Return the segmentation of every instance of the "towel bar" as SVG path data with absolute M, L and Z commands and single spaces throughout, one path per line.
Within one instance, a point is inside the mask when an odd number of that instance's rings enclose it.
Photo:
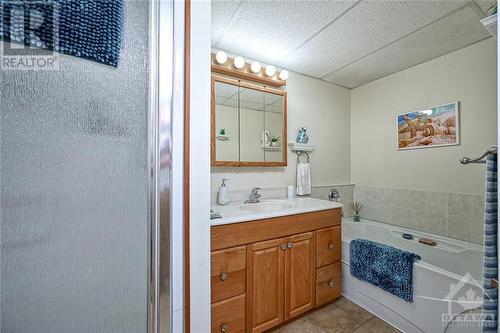
M 471 163 L 485 163 L 487 162 L 483 159 L 489 154 L 497 154 L 497 147 L 498 146 L 494 145 L 492 146 L 491 146 L 480 156 L 476 158 L 474 158 L 464 157 L 460 159 L 460 163 L 465 165 Z

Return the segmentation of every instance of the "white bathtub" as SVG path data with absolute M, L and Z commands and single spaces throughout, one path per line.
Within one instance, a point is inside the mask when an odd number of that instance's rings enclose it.
M 429 333 L 450 332 L 480 332 L 473 322 L 472 327 L 458 328 L 456 324 L 447 326 L 448 314 L 457 314 L 469 309 L 480 307 L 482 299 L 482 247 L 478 245 L 434 235 L 363 219 L 359 222 L 355 222 L 350 219 L 343 219 L 342 228 L 343 295 L 362 306 L 404 332 L 424 332 Z M 423 258 L 414 264 L 414 303 L 409 303 L 379 288 L 351 276 L 349 267 L 350 259 L 350 241 L 356 238 L 364 238 L 418 254 Z M 437 246 L 429 246 L 418 243 L 418 237 L 430 238 L 437 242 Z M 402 237 L 402 233 L 409 233 L 415 236 L 415 240 L 407 240 Z M 455 302 L 467 296 L 467 290 L 469 297 L 466 302 Z

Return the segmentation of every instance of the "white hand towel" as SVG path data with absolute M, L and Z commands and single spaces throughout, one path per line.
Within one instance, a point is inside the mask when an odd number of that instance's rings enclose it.
M 311 194 L 311 180 L 310 167 L 309 163 L 299 163 L 297 166 L 297 189 L 296 191 L 297 195 L 306 195 Z

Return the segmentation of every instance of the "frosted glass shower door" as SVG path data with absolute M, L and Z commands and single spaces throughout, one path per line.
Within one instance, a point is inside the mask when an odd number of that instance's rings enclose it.
M 80 58 L 60 55 L 59 69 L 34 71 L 0 70 L 1 107 L 0 133 L 1 217 L 0 297 L 1 313 L 0 332 L 5 333 L 128 333 L 147 332 L 148 316 L 148 222 L 148 157 L 149 1 L 124 1 L 123 45 L 118 68 Z

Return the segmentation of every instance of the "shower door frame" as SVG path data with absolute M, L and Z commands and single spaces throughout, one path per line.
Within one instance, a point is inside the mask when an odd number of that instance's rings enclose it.
M 181 224 L 184 215 L 175 213 L 179 198 L 182 198 L 183 190 L 177 185 L 183 182 L 183 170 L 178 170 L 183 164 L 183 153 L 173 147 L 172 142 L 176 141 L 176 146 L 183 142 L 183 123 L 176 122 L 180 113 L 183 118 L 183 99 L 179 100 L 183 93 L 183 89 L 177 89 L 184 84 L 183 72 L 184 68 L 184 60 L 174 56 L 185 51 L 183 39 L 184 27 L 183 6 L 176 5 L 176 1 L 166 0 L 149 0 L 149 87 L 148 126 L 148 228 L 149 243 L 148 256 L 147 333 L 168 333 L 180 328 L 184 323 L 173 323 L 174 304 L 182 307 L 182 299 L 175 302 L 172 295 L 174 290 L 179 288 L 183 289 L 183 284 L 176 275 L 182 274 L 182 265 L 175 264 L 177 274 L 174 274 L 172 255 L 182 249 L 182 229 L 174 227 L 174 223 Z M 176 123 L 175 129 L 172 123 Z

